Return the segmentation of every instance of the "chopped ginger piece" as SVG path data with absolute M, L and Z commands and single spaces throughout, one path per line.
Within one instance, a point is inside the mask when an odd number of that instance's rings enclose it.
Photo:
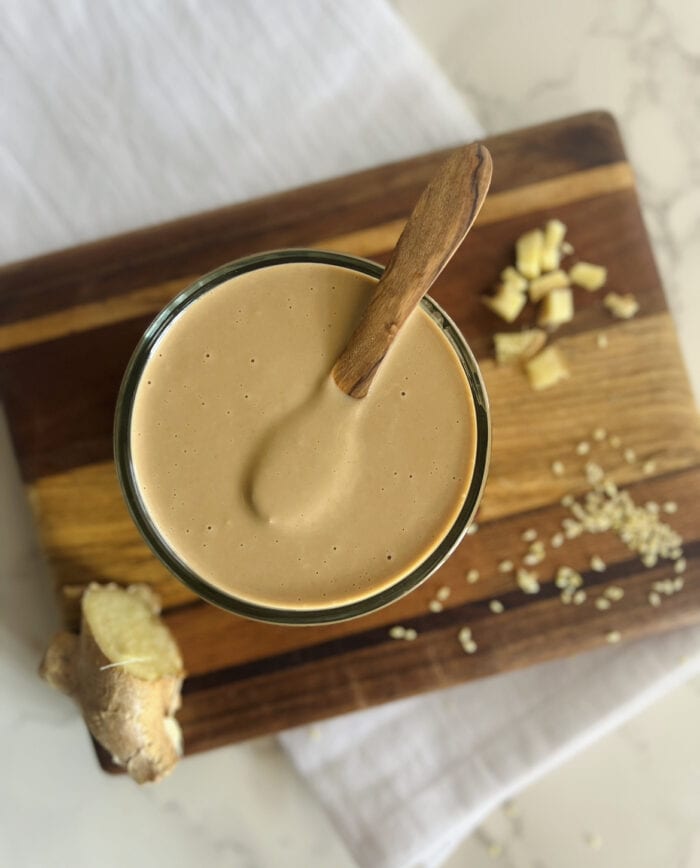
M 570 376 L 569 369 L 561 352 L 556 346 L 549 346 L 533 358 L 526 362 L 526 370 L 531 387 L 535 390 L 542 390 L 553 386 L 560 381 Z
M 544 242 L 544 233 L 539 229 L 535 229 L 524 234 L 516 241 L 516 266 L 518 271 L 524 276 L 529 279 L 533 279 L 539 276 L 541 272 L 541 259 Z
M 485 305 L 507 322 L 513 322 L 521 312 L 526 302 L 526 295 L 519 291 L 502 285 L 494 297 L 485 297 L 482 299 Z
M 526 291 L 528 286 L 527 281 L 516 269 L 511 266 L 509 266 L 501 272 L 501 286 L 505 286 L 522 292 Z
M 553 271 L 559 267 L 563 243 L 567 228 L 565 224 L 555 218 L 547 222 L 544 232 L 544 241 L 541 256 L 541 268 L 543 272 Z
M 635 316 L 639 309 L 639 305 L 634 295 L 630 293 L 623 295 L 614 292 L 610 292 L 606 296 L 603 303 L 606 308 L 616 317 L 623 319 L 629 319 Z
M 570 283 L 568 275 L 563 270 L 556 270 L 543 275 L 532 280 L 529 285 L 528 290 L 530 301 L 534 302 L 538 302 L 548 293 L 554 289 L 569 287 Z
M 599 289 L 605 284 L 607 277 L 607 268 L 582 261 L 577 263 L 570 269 L 569 274 L 570 279 L 573 283 L 590 291 L 594 291 Z
M 562 324 L 572 320 L 574 311 L 573 298 L 573 294 L 570 288 L 558 288 L 550 291 L 542 300 L 538 317 L 538 325 L 548 327 L 555 328 Z
M 535 328 L 519 332 L 494 334 L 494 340 L 496 360 L 500 364 L 505 364 L 530 358 L 538 352 L 546 342 L 546 333 L 540 329 Z

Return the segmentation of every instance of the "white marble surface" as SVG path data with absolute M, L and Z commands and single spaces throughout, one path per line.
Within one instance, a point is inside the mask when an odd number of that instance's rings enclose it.
M 615 113 L 638 181 L 644 215 L 667 292 L 696 396 L 700 404 L 700 294 L 698 288 L 700 269 L 700 120 L 700 5 L 694 0 L 529 0 L 525 3 L 508 0 L 394 0 L 407 22 L 474 108 L 488 132 L 497 132 L 600 107 Z M 525 791 L 510 809 L 496 811 L 450 858 L 444 868 L 483 868 L 497 864 L 509 868 L 698 868 L 700 861 L 700 681 L 696 680 L 672 693 L 625 726 Z M 601 849 L 592 847 L 600 836 Z

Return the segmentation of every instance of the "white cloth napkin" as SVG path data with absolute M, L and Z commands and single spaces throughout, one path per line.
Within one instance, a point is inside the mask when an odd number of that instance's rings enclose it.
M 0 103 L 0 261 L 8 261 L 472 139 L 481 132 L 467 107 L 383 0 L 280 0 L 196 3 L 192 0 L 5 0 L 0 51 L 4 97 Z M 282 735 L 283 745 L 330 812 L 359 865 L 377 868 L 436 863 L 495 803 L 628 716 L 699 667 L 700 630 L 686 632 L 499 677 L 324 723 L 318 741 L 304 729 Z M 0 572 L 23 580 L 3 582 L 0 633 L 6 650 L 0 700 L 0 732 L 28 708 L 53 701 L 49 693 L 25 688 L 27 661 L 39 654 L 51 619 L 32 604 L 42 578 L 32 544 L 16 539 L 22 529 L 2 520 L 13 544 L 0 548 Z M 32 742 L 19 743 L 15 730 L 15 750 L 31 752 Z M 10 478 L 5 450 L 0 479 Z

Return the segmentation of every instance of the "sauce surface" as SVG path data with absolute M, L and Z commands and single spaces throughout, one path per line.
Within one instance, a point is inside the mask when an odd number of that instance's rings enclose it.
M 359 401 L 346 396 L 333 384 L 329 373 L 367 303 L 377 280 L 348 269 L 319 263 L 279 264 L 237 276 L 201 296 L 178 316 L 155 345 L 136 390 L 130 440 L 140 495 L 162 537 L 186 564 L 211 585 L 255 604 L 293 609 L 330 608 L 370 596 L 408 574 L 441 542 L 462 507 L 473 471 L 475 450 L 475 410 L 466 377 L 450 343 L 427 313 L 417 309 L 405 325 L 379 371 L 367 396 Z M 264 457 L 282 429 L 289 458 L 273 480 L 259 476 Z M 308 461 L 314 462 L 318 472 L 308 474 Z

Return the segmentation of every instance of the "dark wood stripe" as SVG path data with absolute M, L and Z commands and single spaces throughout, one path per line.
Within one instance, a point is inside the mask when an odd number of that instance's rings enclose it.
M 380 167 L 285 193 L 197 215 L 0 268 L 0 325 L 106 298 L 171 279 L 202 273 L 237 257 L 277 247 L 309 245 L 317 239 L 352 231 L 363 225 L 375 225 L 408 215 L 420 192 L 449 150 L 444 150 L 405 162 Z M 502 135 L 485 139 L 494 159 L 493 193 L 506 190 L 625 159 L 616 123 L 608 114 L 597 112 L 524 130 L 516 136 Z

